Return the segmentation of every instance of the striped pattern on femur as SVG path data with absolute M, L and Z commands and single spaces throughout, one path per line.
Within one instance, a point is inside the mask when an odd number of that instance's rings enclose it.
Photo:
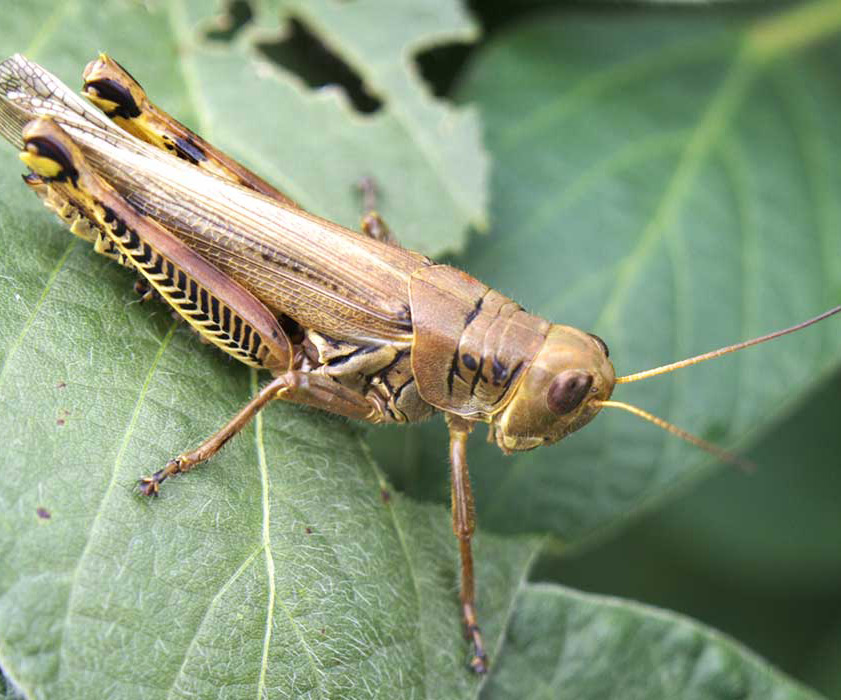
M 146 277 L 157 292 L 174 307 L 181 316 L 206 339 L 245 364 L 257 368 L 267 367 L 266 358 L 270 353 L 260 334 L 241 316 L 145 241 L 131 228 L 126 225 L 112 209 L 102 206 L 105 225 L 110 229 L 109 236 L 121 255 L 130 260 L 132 265 Z

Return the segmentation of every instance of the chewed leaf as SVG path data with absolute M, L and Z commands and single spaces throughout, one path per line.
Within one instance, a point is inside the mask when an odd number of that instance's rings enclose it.
M 193 89 L 200 93 L 201 112 L 197 115 L 202 130 L 219 146 L 242 159 L 316 213 L 355 228 L 360 217 L 361 199 L 354 195 L 353 184 L 368 175 L 379 184 L 381 211 L 404 245 L 435 256 L 464 249 L 468 227 L 485 229 L 489 162 L 481 143 L 479 117 L 472 107 L 455 107 L 432 96 L 413 62 L 418 51 L 452 41 L 473 42 L 479 31 L 455 0 L 436 0 L 432 2 L 344 3 L 333 0 L 254 2 L 255 19 L 243 28 L 236 52 L 221 51 L 205 43 L 183 59 L 197 82 Z M 358 73 L 366 90 L 383 103 L 372 115 L 357 115 L 341 90 L 328 88 L 314 95 L 297 76 L 260 58 L 256 46 L 290 33 L 293 19 Z M 230 103 L 252 104 L 261 118 L 243 120 L 229 110 Z

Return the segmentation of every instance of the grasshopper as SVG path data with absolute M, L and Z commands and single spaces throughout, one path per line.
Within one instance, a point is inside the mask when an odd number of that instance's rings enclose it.
M 71 229 L 98 251 L 140 274 L 142 292 L 159 296 L 204 339 L 250 367 L 268 370 L 274 378 L 222 428 L 195 449 L 174 457 L 159 471 L 139 481 L 145 495 L 157 494 L 163 481 L 208 460 L 272 400 L 291 401 L 371 424 L 417 422 L 443 412 L 449 432 L 453 531 L 459 543 L 462 617 L 472 646 L 470 668 L 484 674 L 488 661 L 477 618 L 471 540 L 476 524 L 465 449 L 469 433 L 479 422 L 489 425 L 489 437 L 505 454 L 552 444 L 585 426 L 605 407 L 616 407 L 638 415 L 729 462 L 739 458 L 634 406 L 611 399 L 615 385 L 662 374 L 799 330 L 841 311 L 841 306 L 789 328 L 645 372 L 617 377 L 605 342 L 596 335 L 541 319 L 464 272 L 398 246 L 385 222 L 370 206 L 359 234 L 306 212 L 290 198 L 218 150 L 151 103 L 140 85 L 117 62 L 102 54 L 85 68 L 83 94 L 103 112 L 95 110 L 37 64 L 15 55 L 0 64 L 0 133 L 19 148 L 29 172 L 25 182 Z

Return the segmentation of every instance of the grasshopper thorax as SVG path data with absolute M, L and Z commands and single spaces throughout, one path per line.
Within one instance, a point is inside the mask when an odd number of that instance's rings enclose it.
M 607 345 L 598 337 L 568 326 L 552 325 L 542 345 L 503 410 L 493 416 L 491 428 L 498 446 L 506 453 L 532 449 L 540 445 L 553 443 L 589 423 L 601 409 L 600 401 L 610 399 L 615 383 L 615 371 L 609 359 Z

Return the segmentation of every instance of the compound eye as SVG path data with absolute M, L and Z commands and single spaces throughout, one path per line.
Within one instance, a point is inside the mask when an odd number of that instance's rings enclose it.
M 580 370 L 566 370 L 555 377 L 550 386 L 547 396 L 547 403 L 550 410 L 557 415 L 564 415 L 570 413 L 578 407 L 589 392 L 593 382 L 593 376 L 587 372 Z
M 606 343 L 603 339 L 596 335 L 588 332 L 588 335 L 595 340 L 600 347 L 606 357 L 609 357 L 610 353 L 609 354 L 609 349 Z

